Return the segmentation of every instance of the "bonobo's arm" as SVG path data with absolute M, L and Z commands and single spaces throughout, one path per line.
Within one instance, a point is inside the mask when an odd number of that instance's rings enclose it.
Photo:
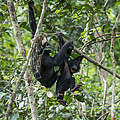
M 35 9 L 33 0 L 31 0 L 28 2 L 29 12 L 29 21 L 30 27 L 32 31 L 32 35 L 31 38 L 33 38 L 35 34 L 37 26 L 36 23 L 35 14 L 34 16 L 34 11 Z
M 65 43 L 60 50 L 56 55 L 54 58 L 54 65 L 62 66 L 61 65 L 63 64 L 64 60 L 68 59 L 73 49 L 73 41 L 69 41 Z
M 62 33 L 58 33 L 59 43 L 60 49 L 61 49 L 65 42 L 64 42 L 63 38 L 63 34 Z
M 65 43 L 64 44 L 63 35 L 62 33 L 58 33 L 58 37 L 59 41 L 60 50 L 56 55 L 54 58 L 54 65 L 62 66 L 64 62 L 64 60 L 68 60 L 69 57 L 73 49 L 73 41 L 69 41 Z

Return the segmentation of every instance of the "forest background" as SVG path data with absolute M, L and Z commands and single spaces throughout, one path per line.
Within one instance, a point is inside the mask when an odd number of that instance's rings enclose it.
M 76 82 L 82 84 L 79 92 L 71 93 L 69 89 L 65 95 L 65 99 L 69 105 L 65 107 L 59 104 L 56 99 L 55 90 L 55 84 L 52 88 L 48 89 L 40 85 L 40 83 L 34 78 L 30 68 L 29 61 L 32 42 L 31 37 L 31 31 L 29 26 L 28 13 L 28 0 L 0 0 L 0 69 L 0 120 L 8 119 L 9 120 L 35 120 L 40 119 L 47 120 L 51 119 L 60 120 L 111 120 L 120 120 L 120 70 L 120 24 L 119 18 L 120 18 L 120 0 L 70 0 L 66 1 L 62 0 L 34 0 L 37 11 L 36 19 L 38 24 L 38 29 L 36 33 L 40 35 L 45 34 L 47 39 L 52 47 L 52 56 L 58 52 L 58 39 L 56 35 L 58 31 L 63 32 L 65 40 L 73 40 L 74 44 L 74 50 L 71 56 L 74 58 L 80 54 L 83 54 L 84 58 L 83 62 L 82 62 L 80 71 L 74 75 Z

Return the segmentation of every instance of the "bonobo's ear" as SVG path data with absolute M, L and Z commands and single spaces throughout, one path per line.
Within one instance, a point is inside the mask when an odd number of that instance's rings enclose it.
M 81 55 L 77 57 L 76 60 L 78 60 L 81 64 L 83 57 L 83 56 Z

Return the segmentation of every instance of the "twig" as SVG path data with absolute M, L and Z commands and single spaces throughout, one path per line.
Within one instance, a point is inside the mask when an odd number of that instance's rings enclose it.
M 108 16 L 106 12 L 106 8 L 109 2 L 109 0 L 106 0 L 105 4 L 104 5 L 104 13 L 107 19 L 107 20 L 104 25 L 104 26 L 108 24 Z
M 100 116 L 97 120 L 99 120 L 104 117 L 104 116 L 109 114 L 110 111 L 107 111 L 106 113 Z
M 24 74 L 26 70 L 27 66 L 26 64 L 23 68 L 21 73 L 20 76 L 19 80 L 17 81 L 14 89 L 11 95 L 11 97 L 8 104 L 6 115 L 6 118 L 7 120 L 9 115 L 12 111 L 12 104 L 15 98 L 17 90 L 21 81 Z
M 109 0 L 106 0 L 105 4 L 104 5 L 104 11 L 106 11 L 106 8 L 109 2 Z
M 100 116 L 97 120 L 99 120 L 111 111 L 107 111 L 106 113 Z M 119 98 L 116 102 L 115 100 L 115 104 L 120 102 L 120 100 Z M 106 109 L 110 109 L 108 108 L 112 106 L 111 105 L 110 103 L 109 106 L 108 105 Z

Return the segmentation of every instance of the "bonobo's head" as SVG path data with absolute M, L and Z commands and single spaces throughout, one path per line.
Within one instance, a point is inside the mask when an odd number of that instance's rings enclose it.
M 71 73 L 75 73 L 79 71 L 80 67 L 80 63 L 82 62 L 83 56 L 78 56 L 77 58 L 69 61 L 69 65 L 70 71 Z

